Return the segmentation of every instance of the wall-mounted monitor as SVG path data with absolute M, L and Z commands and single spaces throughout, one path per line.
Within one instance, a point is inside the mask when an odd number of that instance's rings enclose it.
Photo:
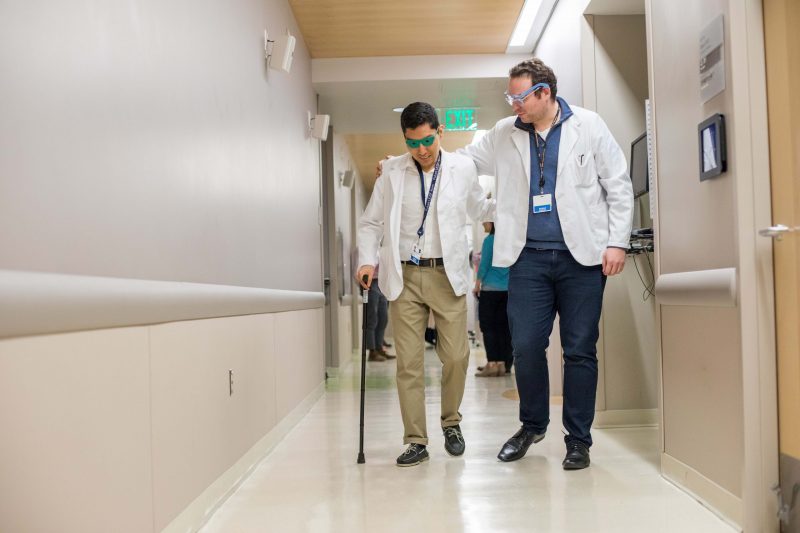
M 698 140 L 700 181 L 708 180 L 724 173 L 727 169 L 727 161 L 726 136 L 724 116 L 720 114 L 715 114 L 702 122 L 698 126 Z
M 630 168 L 630 173 L 633 189 L 634 198 L 641 196 L 649 191 L 649 170 L 647 144 L 647 137 L 645 132 L 631 143 Z

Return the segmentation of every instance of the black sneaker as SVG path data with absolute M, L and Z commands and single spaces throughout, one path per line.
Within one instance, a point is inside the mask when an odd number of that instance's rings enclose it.
M 452 456 L 461 456 L 465 450 L 465 442 L 459 425 L 452 426 L 443 428 L 443 433 L 445 438 L 445 442 L 444 446 L 447 453 Z
M 566 443 L 567 452 L 564 460 L 562 464 L 564 470 L 577 470 L 587 468 L 590 464 L 590 456 L 588 446 L 583 442 L 575 440 L 571 440 Z
M 415 466 L 429 459 L 429 455 L 426 449 L 426 446 L 421 444 L 411 443 L 408 447 L 397 459 L 396 462 L 397 466 L 404 467 Z

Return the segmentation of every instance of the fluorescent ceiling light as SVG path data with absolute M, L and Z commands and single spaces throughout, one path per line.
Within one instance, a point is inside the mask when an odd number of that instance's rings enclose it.
M 543 0 L 526 0 L 524 4 L 508 45 L 509 47 L 514 46 L 520 46 L 524 45 L 530 33 Z
M 394 110 L 392 111 L 400 113 L 405 109 L 402 107 L 397 107 L 392 109 Z
M 559 0 L 526 0 L 523 6 L 513 33 L 506 49 L 506 54 L 527 54 L 534 53 L 537 45 L 548 23 L 558 1 Z

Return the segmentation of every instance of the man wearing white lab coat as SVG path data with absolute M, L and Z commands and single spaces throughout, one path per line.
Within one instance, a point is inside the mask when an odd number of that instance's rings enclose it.
M 624 154 L 597 113 L 571 105 L 557 95 L 557 80 L 552 70 L 538 59 L 526 60 L 511 69 L 506 97 L 516 115 L 499 121 L 478 143 L 459 151 L 473 158 L 480 174 L 497 176 L 497 205 L 493 266 L 510 267 L 508 313 L 512 335 L 522 428 L 504 444 L 497 458 L 505 462 L 522 458 L 530 445 L 544 438 L 549 422 L 549 387 L 546 351 L 556 312 L 559 316 L 564 361 L 563 416 L 567 452 L 562 466 L 568 471 L 589 467 L 590 428 L 593 421 L 597 380 L 596 340 L 606 277 L 622 272 L 632 224 L 633 194 Z
M 429 459 L 425 411 L 424 334 L 430 312 L 434 315 L 438 337 L 436 351 L 442 363 L 441 419 L 446 451 L 455 456 L 463 454 L 466 445 L 459 425 L 462 418 L 459 409 L 463 396 L 469 353 L 466 322 L 466 296 L 471 284 L 466 230 L 467 216 L 478 222 L 492 219 L 494 200 L 487 200 L 479 184 L 475 165 L 469 158 L 446 152 L 439 147 L 443 129 L 433 107 L 426 103 L 416 102 L 406 107 L 400 118 L 408 154 L 386 160 L 358 227 L 359 268 L 357 276 L 362 286 L 369 287 L 374 273 L 375 257 L 379 258 L 379 284 L 390 305 L 390 315 L 397 352 L 397 383 L 404 428 L 404 443 L 409 446 L 397 459 L 397 466 L 412 466 Z

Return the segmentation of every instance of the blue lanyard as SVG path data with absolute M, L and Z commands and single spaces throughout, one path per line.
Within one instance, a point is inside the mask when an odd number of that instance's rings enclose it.
M 441 151 L 440 151 L 436 161 L 429 191 L 426 200 L 424 185 L 424 177 L 422 169 L 419 163 L 415 159 L 414 162 L 419 173 L 421 186 L 421 197 L 424 209 L 422 221 L 417 233 L 418 237 L 421 238 L 424 233 L 424 226 L 429 210 L 441 163 Z

